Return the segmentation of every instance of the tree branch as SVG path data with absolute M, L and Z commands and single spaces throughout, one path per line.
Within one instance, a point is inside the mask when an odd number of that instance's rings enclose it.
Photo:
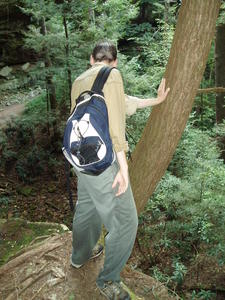
M 211 87 L 213 88 L 198 89 L 197 94 L 201 94 L 216 93 L 225 93 L 225 88 L 223 87 Z

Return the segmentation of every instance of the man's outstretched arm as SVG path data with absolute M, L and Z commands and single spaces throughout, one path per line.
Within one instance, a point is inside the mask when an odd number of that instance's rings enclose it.
M 166 98 L 170 90 L 170 88 L 165 88 L 166 83 L 165 78 L 163 78 L 159 86 L 157 94 L 157 98 L 151 98 L 143 99 L 136 97 L 128 95 L 125 95 L 126 104 L 127 110 L 127 115 L 131 115 L 136 112 L 136 109 L 141 109 L 146 107 L 153 106 L 157 105 L 163 102 Z

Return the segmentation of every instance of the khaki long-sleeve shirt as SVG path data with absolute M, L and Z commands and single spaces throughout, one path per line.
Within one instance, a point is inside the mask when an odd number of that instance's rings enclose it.
M 124 151 L 128 151 L 128 144 L 125 138 L 125 124 L 126 110 L 129 116 L 136 111 L 137 107 L 137 102 L 133 101 L 126 95 L 124 93 L 123 81 L 120 73 L 117 69 L 113 69 L 110 74 L 103 88 L 103 92 L 105 97 L 105 101 L 107 106 L 109 119 L 109 130 L 112 141 L 113 147 L 116 152 Z M 81 93 L 87 90 L 90 90 L 99 71 L 105 64 L 102 62 L 97 62 L 89 69 L 80 75 L 74 82 L 72 87 L 71 96 L 71 111 L 74 109 L 76 100 Z

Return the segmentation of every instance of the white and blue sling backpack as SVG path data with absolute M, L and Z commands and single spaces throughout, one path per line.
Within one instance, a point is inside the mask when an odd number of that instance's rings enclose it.
M 111 165 L 115 161 L 115 156 L 109 131 L 108 113 L 102 89 L 110 73 L 113 68 L 105 66 L 100 69 L 100 70 L 91 89 L 80 94 L 76 101 L 76 105 L 72 113 L 68 119 L 67 122 L 64 134 L 62 151 L 66 158 L 75 169 L 83 173 L 91 175 L 99 175 Z

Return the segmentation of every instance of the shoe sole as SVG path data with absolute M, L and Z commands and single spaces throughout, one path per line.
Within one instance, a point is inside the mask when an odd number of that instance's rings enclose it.
M 96 284 L 97 287 L 101 295 L 103 295 L 105 297 L 109 300 L 111 300 L 108 296 L 108 295 L 104 293 L 100 287 Z
M 96 285 L 100 293 L 104 296 L 109 300 L 112 300 L 112 298 L 108 298 L 110 297 L 106 294 L 104 292 L 97 284 L 96 282 Z M 131 300 L 130 294 L 128 297 L 130 297 L 126 299 L 128 300 Z M 126 300 L 125 298 L 124 300 Z
M 102 247 L 102 248 L 97 254 L 90 257 L 89 260 L 90 260 L 94 259 L 98 257 L 103 253 L 104 247 Z M 84 264 L 78 265 L 74 264 L 72 261 L 72 259 L 70 259 L 70 261 L 71 265 L 77 269 L 81 268 Z

